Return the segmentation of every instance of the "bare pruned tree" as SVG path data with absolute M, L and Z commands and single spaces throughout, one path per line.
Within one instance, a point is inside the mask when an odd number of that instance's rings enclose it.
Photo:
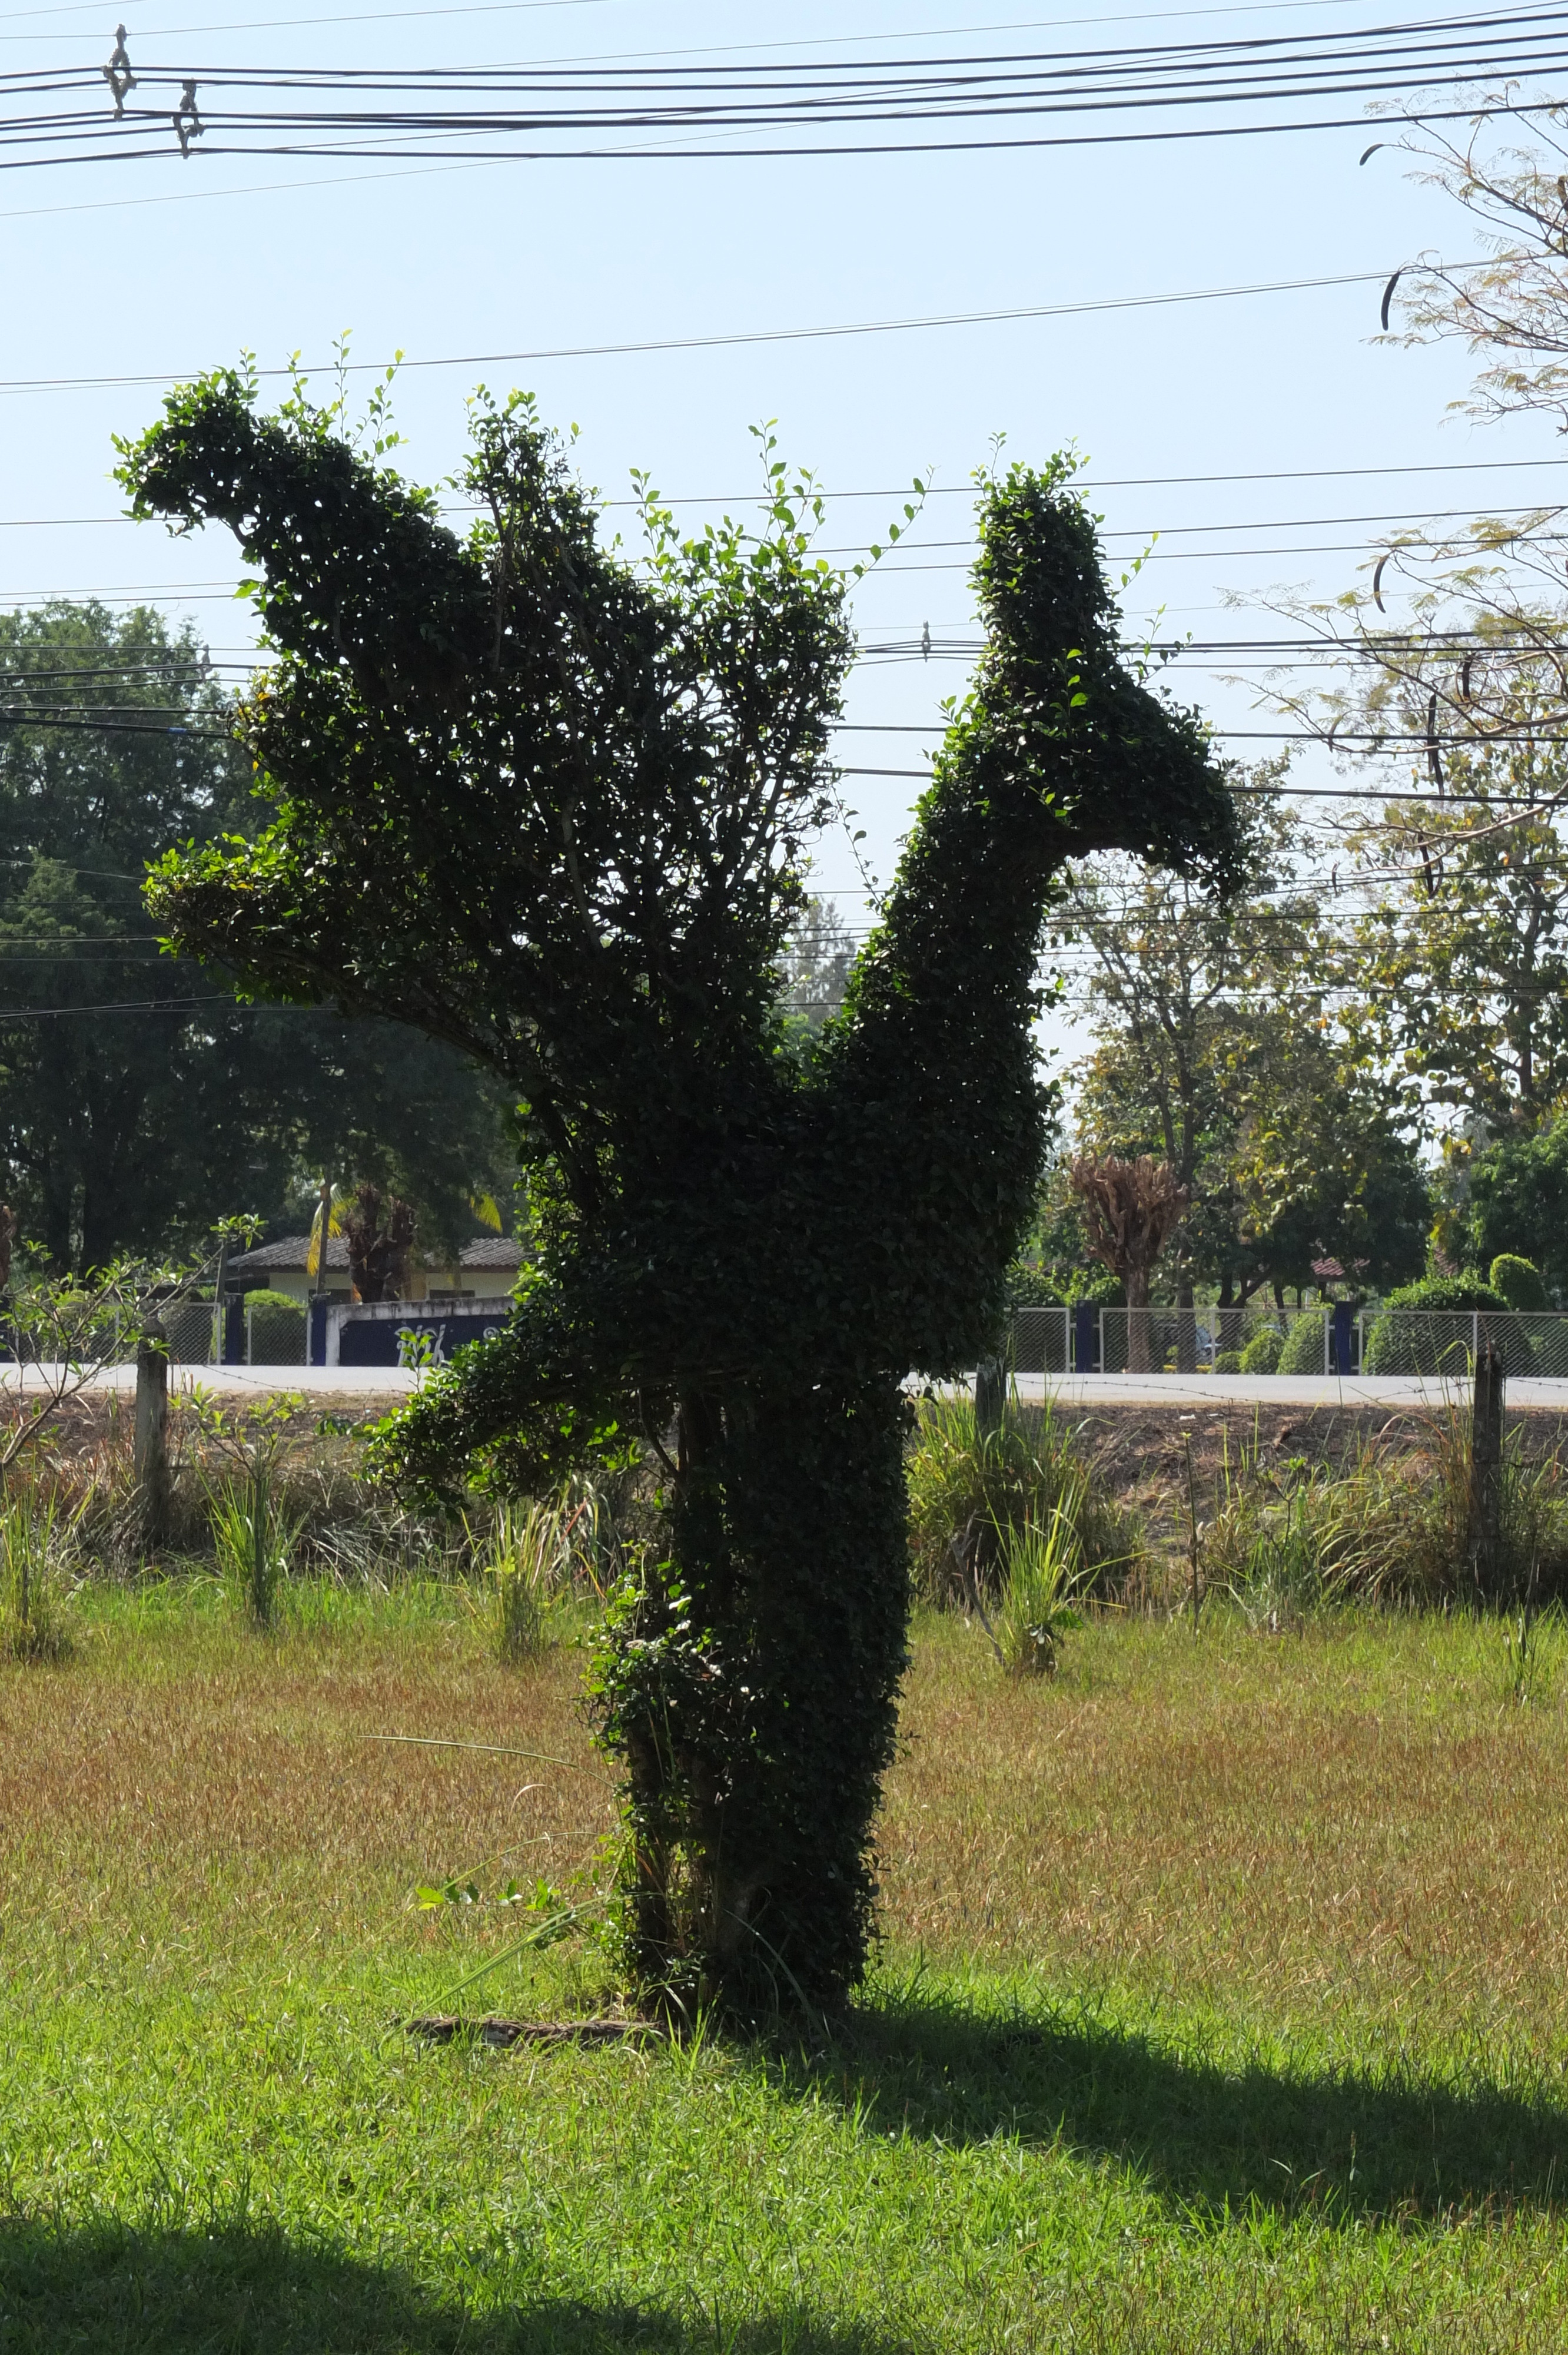
M 1086 1236 L 1090 1250 L 1124 1283 L 1128 1310 L 1128 1369 L 1150 1370 L 1149 1302 L 1151 1273 L 1168 1237 L 1187 1206 L 1188 1197 L 1169 1164 L 1144 1155 L 1131 1161 L 1114 1156 L 1080 1156 L 1070 1165 L 1070 1184 L 1083 1202 Z

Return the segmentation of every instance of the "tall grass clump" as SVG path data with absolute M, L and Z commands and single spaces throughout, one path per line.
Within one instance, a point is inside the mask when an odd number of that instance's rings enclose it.
M 275 1622 L 279 1592 L 288 1572 L 296 1530 L 279 1505 L 271 1465 L 258 1463 L 243 1478 L 232 1480 L 212 1497 L 211 1532 L 219 1577 L 234 1594 L 249 1623 L 260 1631 L 270 1630 Z
M 1255 1451 L 1245 1451 L 1234 1466 L 1227 1460 L 1221 1475 L 1213 1517 L 1201 1534 L 1202 1572 L 1207 1587 L 1225 1589 L 1255 1625 L 1294 1625 L 1354 1595 L 1374 1600 L 1381 1592 L 1384 1561 L 1383 1538 L 1388 1502 L 1383 1466 L 1370 1448 L 1345 1476 L 1298 1465 L 1273 1474 L 1262 1466 Z
M 974 1598 L 1002 1668 L 1017 1678 L 1054 1676 L 1064 1635 L 1082 1625 L 1072 1600 L 1085 1572 L 1074 1568 L 1074 1535 L 1059 1508 L 1045 1529 L 1030 1521 L 1000 1532 L 1000 1579 L 994 1617 L 988 1615 L 978 1588 Z
M 52 1500 L 24 1495 L 0 1505 L 0 1641 L 10 1657 L 20 1660 L 42 1661 L 61 1657 L 69 1647 L 63 1614 L 64 1584 L 75 1534 Z
M 1470 1550 L 1471 1430 L 1468 1409 L 1457 1399 L 1444 1413 L 1431 1417 L 1416 1444 L 1364 1443 L 1349 1468 L 1339 1471 L 1298 1462 L 1275 1470 L 1264 1465 L 1255 1448 L 1224 1463 L 1202 1545 L 1205 1580 L 1228 1590 L 1255 1624 L 1297 1621 L 1338 1603 L 1354 1601 L 1415 1609 L 1530 1606 L 1568 1594 L 1568 1487 L 1559 1457 L 1527 1462 L 1517 1430 L 1506 1439 L 1500 1494 L 1500 1538 L 1488 1586 L 1478 1588 Z
M 481 1551 L 479 1568 L 490 1589 L 496 1654 L 505 1665 L 516 1666 L 536 1658 L 546 1646 L 547 1614 L 556 1595 L 570 1582 L 573 1566 L 573 1536 L 579 1515 L 544 1501 L 502 1504 Z
M 1084 1450 L 1080 1428 L 1064 1421 L 1048 1399 L 1043 1409 L 1012 1406 L 997 1429 L 980 1431 L 971 1401 L 935 1398 L 922 1401 L 907 1464 L 911 1564 L 916 1591 L 928 1602 L 969 1601 L 979 1592 L 999 1596 L 1005 1575 L 1010 1536 L 1030 1530 L 1032 1544 L 1051 1540 L 1075 1588 L 1105 1590 L 1123 1582 L 1141 1557 L 1140 1523 L 1108 1493 Z

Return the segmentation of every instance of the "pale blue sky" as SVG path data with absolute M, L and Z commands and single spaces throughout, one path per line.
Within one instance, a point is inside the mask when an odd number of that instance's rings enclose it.
M 252 349 L 269 365 L 297 348 L 314 361 L 349 327 L 359 357 L 459 355 L 1063 303 L 1388 270 L 1423 247 L 1461 258 L 1476 249 L 1467 224 L 1386 152 L 1359 169 L 1360 129 L 1146 147 L 800 161 L 538 163 L 387 172 L 203 155 L 125 166 L 0 173 L 5 289 L 0 378 L 196 370 Z M 1375 346 L 1379 286 L 1371 283 L 1224 302 L 796 344 L 408 371 L 396 394 L 412 470 L 430 480 L 457 463 L 472 378 L 535 389 L 547 418 L 580 423 L 583 470 L 612 496 L 641 464 L 668 496 L 743 496 L 756 478 L 748 423 L 777 417 L 782 445 L 838 492 L 891 488 L 928 469 L 938 485 L 962 485 L 999 430 L 1023 458 L 1077 440 L 1094 481 L 1557 454 L 1542 423 L 1479 431 L 1443 416 L 1469 375 L 1464 356 Z M 1025 48 L 1379 23 L 1366 0 L 1246 9 L 1065 13 L 959 0 L 783 0 L 745 8 L 701 0 L 546 0 L 546 5 L 315 16 L 295 0 L 158 0 L 127 25 L 137 65 L 479 63 L 793 44 Z M 1428 476 L 1107 489 L 1099 497 L 1118 554 L 1154 527 L 1171 533 L 1129 601 L 1135 615 L 1163 601 L 1170 631 L 1245 635 L 1260 627 L 1223 611 L 1223 594 L 1283 581 L 1340 588 L 1377 526 L 1308 521 L 1463 506 L 1534 477 Z M 216 650 L 247 643 L 247 616 L 222 594 L 237 568 L 222 535 L 174 544 L 155 526 L 0 528 L 0 596 L 149 585 L 185 597 Z M 0 518 L 111 517 L 111 433 L 137 431 L 156 410 L 151 389 L 0 395 Z M 960 546 L 902 549 L 857 599 L 867 635 L 957 634 L 973 626 Z M 78 6 L 0 12 L 0 70 L 107 58 L 112 10 Z M 898 664 L 857 674 L 852 718 L 926 724 L 962 667 Z M 861 777 L 849 787 L 885 877 L 915 784 Z M 878 497 L 836 505 L 828 544 L 848 549 L 876 535 L 896 505 Z M 966 542 L 968 500 L 945 495 L 929 503 L 919 540 Z M 1187 691 L 1234 727 L 1270 723 L 1195 669 Z M 920 738 L 853 736 L 863 766 L 916 766 Z M 841 892 L 857 881 L 845 843 L 826 842 L 818 879 Z M 1329 552 L 1253 558 L 1234 551 L 1289 542 Z M 1221 524 L 1211 550 L 1176 527 Z

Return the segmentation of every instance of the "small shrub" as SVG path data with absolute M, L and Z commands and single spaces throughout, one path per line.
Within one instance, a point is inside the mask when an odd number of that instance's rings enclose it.
M 1217 1375 L 1239 1375 L 1244 1369 L 1244 1354 L 1232 1348 L 1217 1352 L 1213 1363 L 1213 1369 Z
M 1054 1676 L 1063 1636 L 1083 1624 L 1072 1605 L 1073 1593 L 1081 1573 L 1074 1571 L 1075 1538 L 1059 1508 L 1045 1529 L 1030 1521 L 1000 1532 L 1001 1572 L 994 1625 L 987 1625 L 1001 1664 L 1008 1673 L 1019 1677 Z
M 1494 1258 L 1488 1275 L 1491 1288 L 1500 1295 L 1511 1309 L 1523 1314 L 1538 1314 L 1547 1312 L 1549 1305 L 1545 1284 L 1540 1272 L 1531 1261 L 1520 1255 L 1504 1252 Z
M 1325 1315 L 1320 1312 L 1309 1312 L 1298 1316 L 1293 1322 L 1282 1344 L 1276 1369 L 1281 1375 L 1321 1374 L 1325 1361 Z
M 4 1647 L 13 1657 L 32 1661 L 54 1660 L 69 1649 L 62 1614 L 62 1575 L 73 1547 L 74 1531 L 60 1519 L 54 1503 L 25 1497 L 0 1508 L 0 1593 Z
M 294 1295 L 267 1287 L 250 1289 L 243 1295 L 243 1303 L 248 1312 L 256 1308 L 263 1308 L 291 1312 L 302 1319 L 306 1316 L 307 1311 L 301 1300 Z
M 1247 1373 L 1272 1375 L 1277 1370 L 1284 1344 L 1284 1334 L 1278 1327 L 1267 1326 L 1254 1336 L 1241 1354 L 1241 1369 Z

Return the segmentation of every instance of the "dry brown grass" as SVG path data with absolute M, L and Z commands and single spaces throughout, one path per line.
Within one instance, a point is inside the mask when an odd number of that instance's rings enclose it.
M 76 1657 L 61 1670 L 0 1669 L 0 1735 L 6 1761 L 6 1803 L 0 1819 L 0 1905 L 21 1903 L 67 1935 L 115 1929 L 178 1942 L 200 1926 L 204 1945 L 225 1921 L 233 1938 L 361 1944 L 443 1935 L 409 1911 L 413 1888 L 471 1869 L 496 1881 L 539 1873 L 559 1884 L 587 1867 L 613 1820 L 609 1775 L 590 1749 L 579 1705 L 580 1657 L 559 1651 L 521 1677 L 488 1657 L 489 1632 L 454 1598 L 450 1618 L 391 1640 L 299 1635 L 271 1640 L 234 1636 L 226 1623 L 125 1644 L 122 1626 L 79 1636 Z M 550 1753 L 569 1764 L 370 1740 L 394 1732 Z
M 1221 2003 L 1280 2032 L 1319 2032 L 1351 2016 L 1430 2048 L 1469 2030 L 1543 2051 L 1559 2045 L 1568 2022 L 1568 1810 L 1563 1806 L 1568 1743 L 1557 1697 L 1521 1709 L 1506 1701 L 1503 1631 L 1493 1623 L 1386 1620 L 1333 1625 L 1273 1642 L 1216 1620 L 1196 1643 L 1182 1626 L 1106 1622 L 1070 1641 L 1063 1674 L 1054 1686 L 1020 1687 L 988 1672 L 980 1636 L 951 1623 L 928 1626 L 908 1693 L 907 1753 L 894 1780 L 883 1835 L 888 1931 L 898 1943 L 1040 1973 L 1049 1984 L 1118 1983 L 1151 1996 Z
M 1336 1623 L 1272 1642 L 1216 1619 L 1195 1643 L 1184 1628 L 1107 1617 L 1071 1639 L 1055 1684 L 1022 1687 L 998 1675 L 980 1631 L 934 1618 L 922 1630 L 882 1833 L 885 1931 L 892 1948 L 1034 1973 L 1052 1984 L 1116 1983 L 1153 1998 L 1176 1991 L 1287 2029 L 1373 2016 L 1425 2044 L 1468 2030 L 1554 2045 L 1568 2024 L 1568 1744 L 1557 1691 L 1523 1709 L 1506 1701 L 1502 1631 L 1493 1624 L 1393 1620 Z M 405 1631 L 246 1637 L 223 1618 L 90 1624 L 63 1668 L 0 1668 L 6 1803 L 0 1819 L 0 1904 L 69 1935 L 230 1936 L 359 1946 L 440 1941 L 447 1930 L 413 1912 L 415 1886 L 471 1870 L 487 1890 L 507 1879 L 605 1877 L 598 1851 L 616 1826 L 612 1780 L 591 1748 L 580 1699 L 581 1653 L 568 1646 L 518 1672 L 494 1663 L 486 1627 L 458 1597 Z M 392 1732 L 541 1752 L 571 1764 L 369 1740 Z

